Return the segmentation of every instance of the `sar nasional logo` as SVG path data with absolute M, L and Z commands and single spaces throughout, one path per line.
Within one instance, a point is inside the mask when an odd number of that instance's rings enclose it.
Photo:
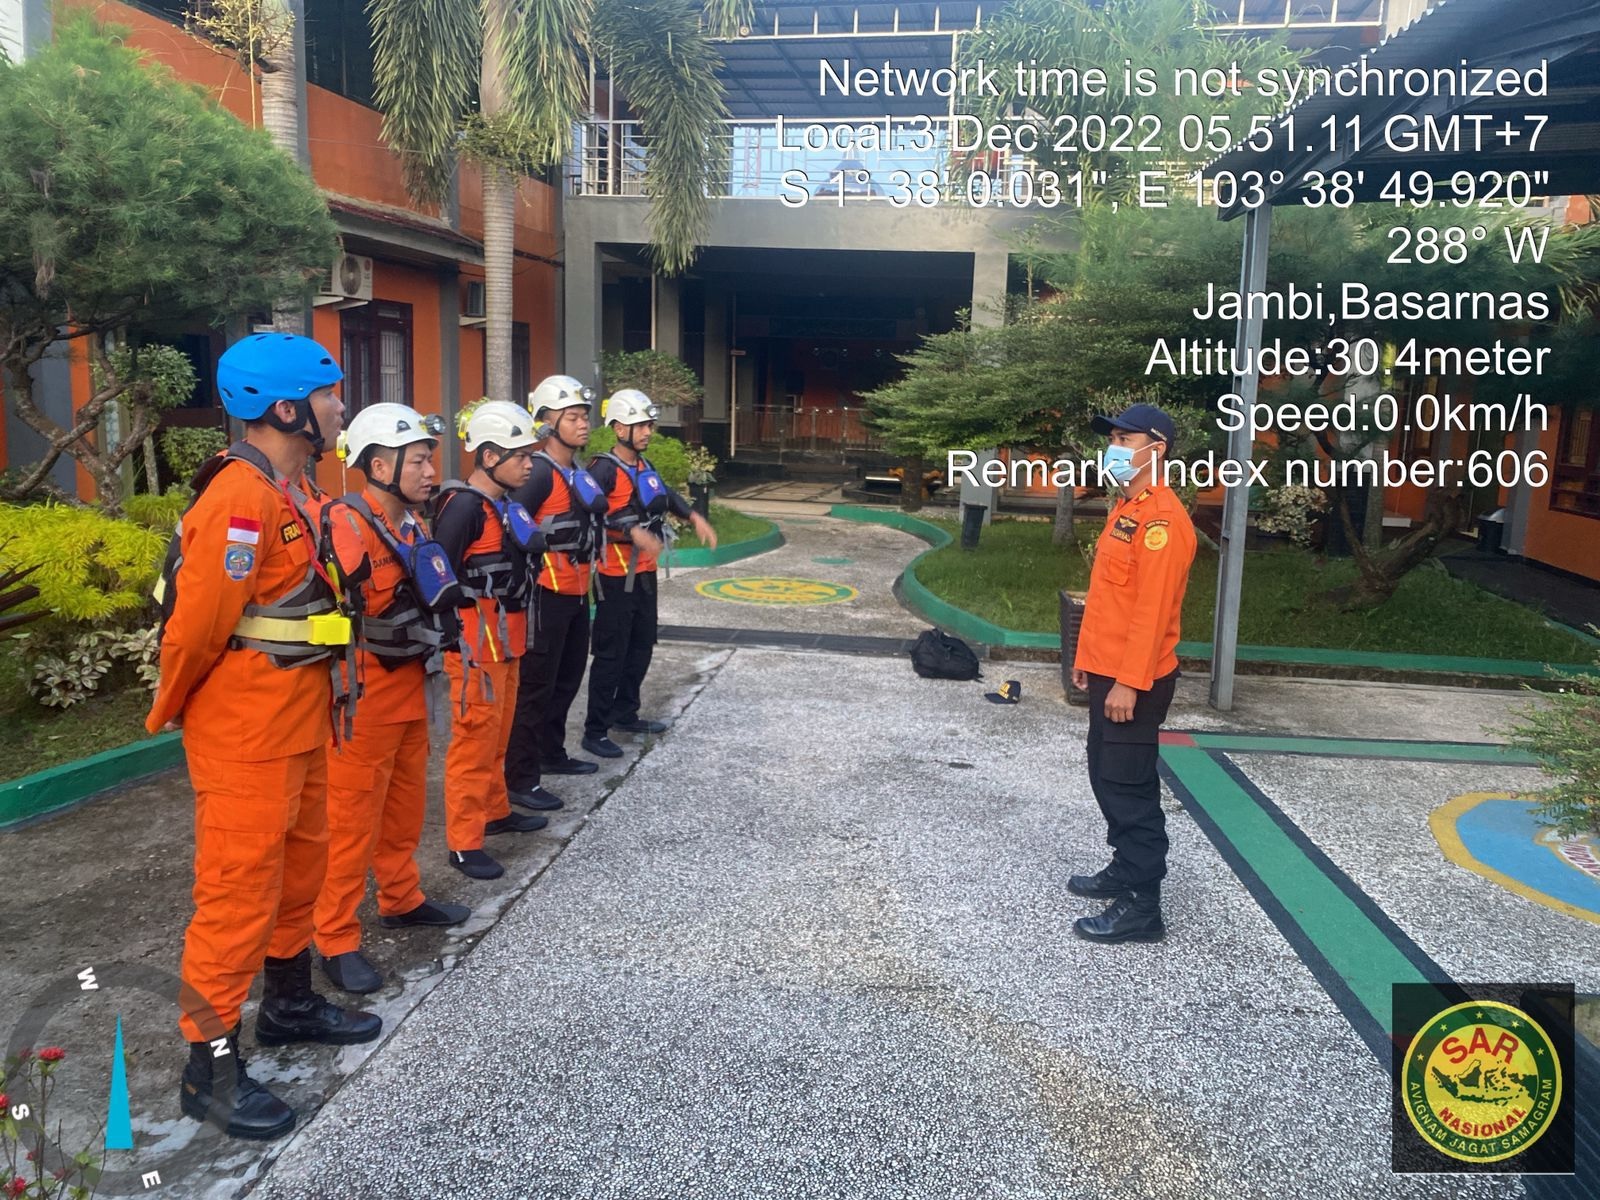
M 1506 1004 L 1485 1000 L 1460 1004 L 1437 1013 L 1413 1039 L 1407 1051 L 1401 1083 L 1405 1111 L 1424 1140 L 1437 1151 L 1458 1160 L 1480 1163 L 1502 1161 L 1526 1150 L 1547 1130 L 1562 1100 L 1562 1076 L 1555 1047 L 1541 1026 L 1521 1010 Z

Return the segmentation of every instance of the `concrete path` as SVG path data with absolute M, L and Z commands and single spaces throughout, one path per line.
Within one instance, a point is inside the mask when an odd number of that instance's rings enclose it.
M 1158 947 L 1094 948 L 1068 935 L 1070 919 L 1095 907 L 1064 893 L 1065 874 L 1103 860 L 1103 827 L 1083 777 L 1083 717 L 1053 695 L 1054 668 L 1013 666 L 1028 702 L 1013 708 L 985 704 L 981 685 L 919 683 L 901 663 L 863 674 L 834 656 L 740 649 L 700 660 L 708 676 L 672 732 L 651 749 L 544 874 L 276 1161 L 257 1194 L 277 1198 L 326 1196 L 1289 1197 L 1362 1196 L 1516 1196 L 1520 1185 L 1500 1178 L 1398 1178 L 1388 1172 L 1388 1073 L 1188 814 L 1171 805 L 1170 941 Z M 1595 930 L 1542 911 L 1446 864 L 1414 831 L 1431 806 L 1471 787 L 1530 783 L 1528 769 L 1407 765 L 1401 806 L 1382 772 L 1281 764 L 1259 772 L 1300 813 L 1327 813 L 1334 850 L 1460 978 L 1558 977 L 1600 987 Z M 1365 737 L 1393 731 L 1472 741 L 1508 704 L 1498 695 L 1249 680 L 1242 719 Z M 1494 945 L 1444 920 L 1450 902 L 1539 933 Z M 1186 681 L 1174 726 L 1222 728 L 1196 681 Z M 1403 858 L 1389 839 L 1405 828 Z

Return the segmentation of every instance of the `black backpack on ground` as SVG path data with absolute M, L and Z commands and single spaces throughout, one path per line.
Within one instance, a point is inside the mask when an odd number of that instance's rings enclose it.
M 926 678 L 958 680 L 975 680 L 980 678 L 979 660 L 971 647 L 961 639 L 948 635 L 937 629 L 929 629 L 918 636 L 910 652 L 913 667 L 917 675 Z

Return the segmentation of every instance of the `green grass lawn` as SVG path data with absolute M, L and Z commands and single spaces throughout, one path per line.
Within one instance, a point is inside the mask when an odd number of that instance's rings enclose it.
M 14 655 L 0 659 L 0 720 L 8 731 L 8 766 L 0 769 L 0 778 L 12 779 L 127 744 L 147 736 L 142 724 L 150 705 L 151 693 L 141 686 L 131 686 L 103 695 L 96 695 L 71 708 L 62 711 L 37 704 L 27 692 L 19 661 Z
M 761 536 L 772 528 L 772 523 L 764 519 L 747 515 L 725 505 L 713 503 L 710 507 L 710 521 L 719 538 L 719 545 L 723 546 Z M 698 548 L 702 546 L 700 539 L 686 526 L 674 545 L 680 549 Z
M 1318 561 L 1310 552 L 1288 548 L 1246 554 L 1239 634 L 1240 644 L 1310 647 L 1484 657 L 1587 664 L 1596 659 L 1593 645 L 1548 625 L 1536 612 L 1449 576 L 1441 567 L 1430 563 L 1406 576 L 1394 596 L 1376 610 L 1345 612 L 1321 598 L 1325 591 L 1354 580 L 1355 566 L 1347 560 Z M 984 531 L 978 549 L 966 553 L 956 543 L 931 553 L 917 567 L 917 578 L 936 596 L 1004 627 L 1022 631 L 1059 632 L 1059 589 L 1086 591 L 1089 567 L 1081 550 L 1051 546 L 1049 522 L 999 521 Z M 1186 640 L 1210 641 L 1218 564 L 1216 553 L 1202 544 L 1192 572 L 1183 610 L 1183 632 Z M 1089 541 L 1099 534 L 1098 522 L 1080 522 L 1079 539 Z M 935 522 L 960 537 L 956 522 Z

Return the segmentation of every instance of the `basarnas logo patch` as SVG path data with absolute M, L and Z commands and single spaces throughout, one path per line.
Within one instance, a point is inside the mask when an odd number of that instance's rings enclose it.
M 1397 1107 L 1404 1110 L 1406 1122 L 1395 1121 L 1395 1169 L 1399 1171 L 1447 1171 L 1546 1172 L 1572 1169 L 1571 1077 L 1571 991 L 1463 984 L 1452 1002 L 1440 1008 L 1441 992 L 1427 985 L 1403 1002 L 1396 987 L 1396 1051 L 1405 1050 L 1396 1063 Z

